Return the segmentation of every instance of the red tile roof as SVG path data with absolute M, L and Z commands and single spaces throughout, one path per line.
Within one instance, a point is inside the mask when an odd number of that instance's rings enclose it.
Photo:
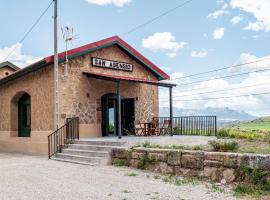
M 114 36 L 109 38 L 92 43 L 76 48 L 72 49 L 67 52 L 68 56 L 72 56 L 77 55 L 82 53 L 100 48 L 102 48 L 105 46 L 114 45 L 112 44 L 117 44 L 124 48 L 124 50 L 128 51 L 130 53 L 143 63 L 152 70 L 155 74 L 159 76 L 161 80 L 168 79 L 170 78 L 167 74 L 141 54 L 119 37 L 118 36 Z M 47 63 L 53 63 L 54 59 L 54 55 L 51 55 L 51 56 L 44 58 Z M 65 57 L 65 52 L 63 52 L 58 54 L 59 56 L 59 60 L 64 59 Z

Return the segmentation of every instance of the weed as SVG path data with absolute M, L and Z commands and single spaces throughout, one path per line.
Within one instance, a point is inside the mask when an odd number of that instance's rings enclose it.
M 239 196 L 244 195 L 260 196 L 263 195 L 270 195 L 270 182 L 267 177 L 269 177 L 269 172 L 262 171 L 255 168 L 251 168 L 245 165 L 243 166 L 237 170 L 237 176 L 239 181 L 242 181 L 242 183 L 237 185 L 234 189 L 235 195 Z
M 220 138 L 229 137 L 229 135 L 230 129 L 221 128 L 223 129 L 219 129 L 217 133 L 217 137 L 222 137 Z
M 163 181 L 163 182 L 167 183 L 171 183 L 178 186 L 185 185 L 193 185 L 198 184 L 199 180 L 197 178 L 191 177 L 187 177 L 181 178 L 173 176 L 167 176 L 162 179 Z
M 119 159 L 115 159 L 112 164 L 118 167 L 127 166 L 128 166 L 128 164 L 126 160 Z
M 222 188 L 222 187 L 215 184 L 209 184 L 211 185 L 207 185 L 207 189 L 208 187 L 211 191 L 215 192 L 224 193 L 224 188 Z
M 157 180 L 158 179 L 160 179 L 160 176 L 156 175 L 153 177 L 153 178 Z
M 134 177 L 139 175 L 135 173 L 134 173 L 127 173 L 126 176 L 129 176 Z
M 133 193 L 131 191 L 127 190 L 122 190 L 122 193 Z
M 149 154 L 144 154 L 140 159 L 138 163 L 137 168 L 142 170 L 146 169 L 148 165 L 152 164 L 154 161 L 155 160 L 148 155 Z
M 221 152 L 236 151 L 239 147 L 238 143 L 235 141 L 225 141 L 221 142 L 213 140 L 211 141 L 208 142 L 208 143 L 211 147 L 213 151 Z

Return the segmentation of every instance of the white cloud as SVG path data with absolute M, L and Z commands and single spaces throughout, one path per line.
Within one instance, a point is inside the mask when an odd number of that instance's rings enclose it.
M 265 69 L 270 69 L 270 56 L 262 57 L 259 58 L 254 55 L 253 55 L 249 53 L 242 53 L 240 56 L 239 61 L 237 63 L 241 64 L 245 63 L 249 63 L 252 62 L 252 64 L 244 65 L 237 67 L 231 68 L 230 71 L 249 71 L 253 71 Z M 259 60 L 259 62 L 253 62 L 256 61 Z
M 238 9 L 248 13 L 252 14 L 256 20 L 255 22 L 250 22 L 247 27 L 244 28 L 247 30 L 259 31 L 263 30 L 266 31 L 270 31 L 270 11 L 269 13 L 270 7 L 270 1 L 268 0 L 231 0 L 231 2 L 230 4 L 233 9 Z
M 251 30 L 257 32 L 264 30 L 267 30 L 267 28 L 263 22 L 259 21 L 255 22 L 249 22 L 249 24 L 243 29 L 246 30 Z
M 191 57 L 203 58 L 207 56 L 208 55 L 208 51 L 206 50 L 202 50 L 204 51 L 192 51 L 191 53 Z
M 208 18 L 212 19 L 216 19 L 224 15 L 229 14 L 230 14 L 230 11 L 224 10 L 216 10 L 218 11 L 214 11 L 214 12 L 209 14 L 207 17 Z
M 131 0 L 85 0 L 89 3 L 90 3 L 103 6 L 104 5 L 113 5 L 118 7 L 122 7 L 127 4 L 131 2 Z
M 226 10 L 228 8 L 228 4 L 226 3 L 225 3 L 220 10 L 214 11 L 214 12 L 209 14 L 207 17 L 207 18 L 212 19 L 216 19 L 224 15 L 230 14 L 230 11 Z
M 217 0 L 217 4 L 220 5 L 218 4 L 223 4 L 225 2 L 222 0 Z
M 170 57 L 170 58 L 174 58 L 178 55 L 177 54 L 172 52 L 173 53 L 167 53 L 166 55 Z
M 143 38 L 142 45 L 143 47 L 150 50 L 155 52 L 160 51 L 170 51 L 166 54 L 170 57 L 175 57 L 177 51 L 185 47 L 188 43 L 184 42 L 177 42 L 175 38 L 172 33 L 168 32 L 158 32 L 148 37 L 144 39 Z
M 232 25 L 233 24 L 237 24 L 240 23 L 243 19 L 243 17 L 239 15 L 238 16 L 234 16 L 231 20 Z
M 21 68 L 31 64 L 35 62 L 36 62 L 41 59 L 41 58 L 29 55 L 23 54 L 22 51 L 22 44 L 18 43 L 15 44 L 9 47 L 6 47 L 0 48 L 0 63 L 5 61 L 6 57 L 10 54 L 11 50 L 12 52 L 15 48 L 15 51 L 9 56 L 8 60 L 16 65 Z
M 270 105 L 269 107 L 270 95 L 253 95 L 238 97 L 232 97 L 237 96 L 270 92 L 270 79 L 269 81 L 270 71 L 266 71 L 264 72 L 257 72 L 251 73 L 245 77 L 242 78 L 237 81 L 228 79 L 216 78 L 214 76 L 208 80 L 189 86 L 191 87 L 180 86 L 183 84 L 194 81 L 191 77 L 186 79 L 173 79 L 177 77 L 183 77 L 184 75 L 180 72 L 172 74 L 171 78 L 172 78 L 171 82 L 178 84 L 178 87 L 174 88 L 174 106 L 180 108 L 185 108 L 200 109 L 210 107 L 223 108 L 228 107 L 235 110 L 241 111 L 245 111 L 251 114 L 260 116 L 265 115 L 269 115 Z M 257 60 L 261 60 L 269 57 L 269 60 L 255 64 L 249 65 L 247 69 L 261 68 L 270 66 L 270 56 L 264 57 L 258 57 L 254 55 L 246 53 L 240 54 L 239 61 L 242 63 Z M 165 91 L 160 90 L 160 98 L 167 98 L 169 94 Z M 168 102 L 162 101 L 160 106 L 168 106 Z M 217 91 L 222 90 L 221 92 L 209 93 L 209 91 Z M 222 72 L 232 74 L 232 71 Z M 219 98 L 220 97 L 230 97 L 232 98 Z M 207 100 L 196 100 L 198 99 L 209 99 Z M 212 98 L 218 98 L 220 99 L 210 99 Z M 224 74 L 220 76 L 226 75 Z
M 216 39 L 222 39 L 224 35 L 225 30 L 226 29 L 222 27 L 220 28 L 216 28 L 213 33 L 213 38 Z

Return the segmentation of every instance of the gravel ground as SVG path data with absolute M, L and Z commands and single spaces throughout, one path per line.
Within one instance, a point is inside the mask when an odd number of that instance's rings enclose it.
M 173 136 L 154 136 L 150 137 L 136 136 L 125 136 L 120 140 L 116 138 L 118 137 L 109 137 L 89 138 L 82 138 L 79 140 L 86 140 L 90 141 L 92 140 L 111 141 L 120 141 L 125 142 L 125 146 L 131 146 L 148 141 L 154 144 L 166 145 L 169 144 L 184 145 L 189 146 L 204 145 L 208 144 L 208 141 L 216 139 L 216 137 L 210 136 L 185 136 L 175 135 Z
M 94 200 L 148 200 L 152 199 L 163 200 L 179 200 L 183 199 L 188 200 L 213 200 L 231 200 L 235 199 L 227 188 L 224 192 L 218 192 L 211 189 L 207 189 L 206 184 L 186 185 L 177 186 L 170 183 L 166 183 L 159 179 L 154 179 L 154 174 L 126 168 L 119 168 L 111 166 L 99 166 L 93 167 L 59 162 L 51 160 L 47 160 L 46 157 L 34 156 L 15 154 L 0 153 L 0 200 L 31 200 L 54 199 L 83 200 L 87 199 Z M 127 176 L 131 173 L 135 173 L 138 176 Z

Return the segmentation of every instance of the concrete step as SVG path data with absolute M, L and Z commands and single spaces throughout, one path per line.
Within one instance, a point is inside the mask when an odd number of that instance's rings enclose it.
M 84 150 L 76 149 L 66 148 L 68 149 L 64 149 L 63 148 L 62 153 L 66 154 L 75 155 L 90 157 L 100 157 L 105 158 L 103 157 L 108 157 L 110 156 L 110 152 L 108 151 L 94 151 Z
M 74 141 L 74 144 L 78 144 L 93 145 L 108 146 L 121 146 L 125 144 L 125 142 L 115 141 L 107 141 L 91 140 L 85 140 L 81 139 L 83 140 L 78 140 Z
M 69 143 L 68 148 L 73 149 L 82 150 L 97 151 L 108 151 L 110 152 L 112 148 L 115 148 L 115 146 L 96 145 L 92 145 L 78 144 L 70 144 Z
M 77 164 L 84 165 L 95 166 L 99 164 L 97 163 L 91 163 L 78 161 L 67 159 L 65 159 L 53 157 L 51 159 L 56 161 L 65 162 Z
M 109 157 L 108 159 L 99 157 L 88 157 L 84 156 L 76 155 L 61 153 L 58 153 L 54 156 L 57 158 L 69 160 L 80 162 L 91 163 L 89 164 L 93 163 L 96 164 L 94 163 L 101 164 L 107 164 L 109 161 Z

